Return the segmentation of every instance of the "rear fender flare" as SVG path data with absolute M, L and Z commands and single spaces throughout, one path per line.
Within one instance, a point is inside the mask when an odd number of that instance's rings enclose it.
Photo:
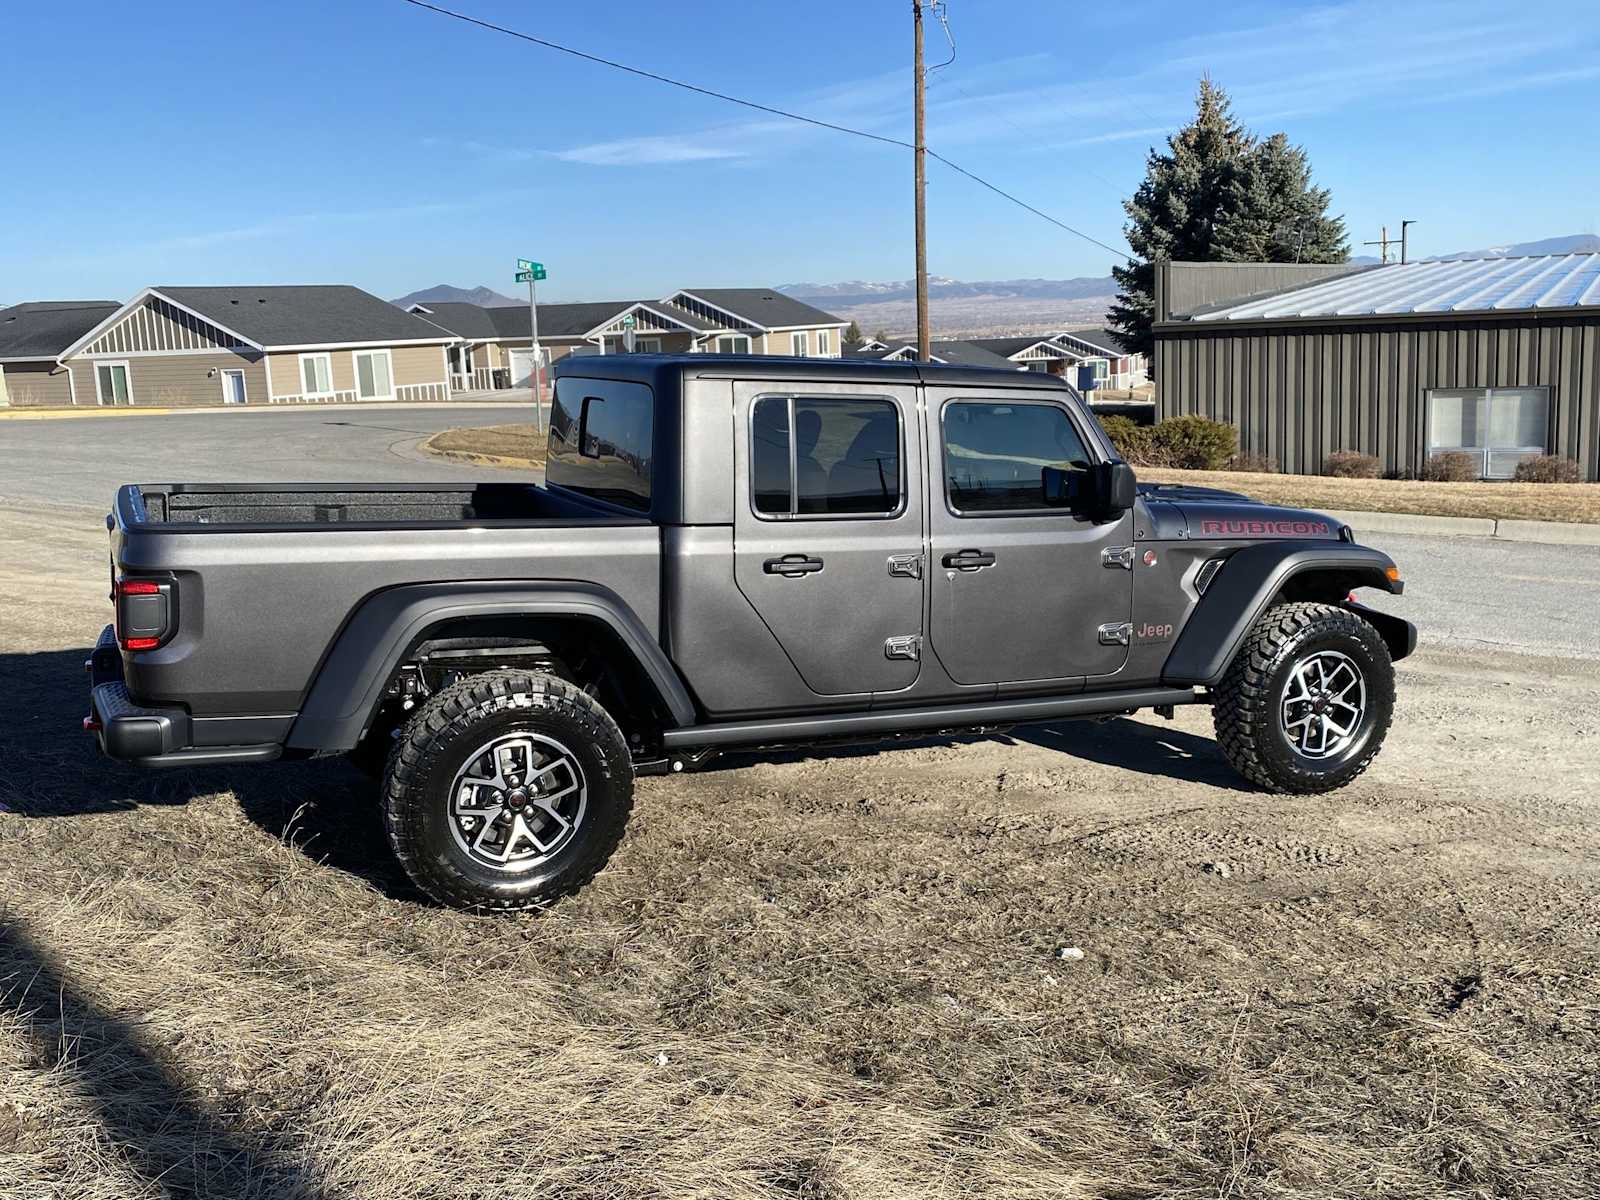
M 380 592 L 363 602 L 343 628 L 320 667 L 286 743 L 291 749 L 346 752 L 357 745 L 382 701 L 383 690 L 408 653 L 434 628 L 447 622 L 476 617 L 555 616 L 594 620 L 610 629 L 636 663 L 674 725 L 689 725 L 695 721 L 695 706 L 671 662 L 627 603 L 607 588 L 567 581 L 548 583 L 491 583 L 406 585 Z
M 1395 566 L 1392 559 L 1375 549 L 1342 543 L 1287 541 L 1248 545 L 1229 556 L 1195 608 L 1166 661 L 1161 680 L 1168 685 L 1213 685 L 1219 682 L 1256 621 L 1279 594 L 1299 581 L 1308 595 L 1325 590 L 1328 603 L 1342 604 L 1352 588 L 1369 585 L 1397 595 L 1404 587 L 1386 573 Z M 1415 632 L 1401 618 L 1389 618 L 1389 628 L 1374 622 L 1391 648 L 1414 645 Z M 1391 626 L 1395 621 L 1407 628 L 1409 636 Z

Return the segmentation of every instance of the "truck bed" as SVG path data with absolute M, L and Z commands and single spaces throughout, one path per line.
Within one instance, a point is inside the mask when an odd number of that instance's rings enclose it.
M 222 526 L 237 529 L 291 528 L 353 524 L 371 527 L 583 519 L 587 522 L 616 520 L 574 499 L 531 483 L 439 484 L 325 484 L 271 485 L 179 483 L 125 488 L 118 501 L 126 501 L 125 517 L 134 525 L 191 526 Z

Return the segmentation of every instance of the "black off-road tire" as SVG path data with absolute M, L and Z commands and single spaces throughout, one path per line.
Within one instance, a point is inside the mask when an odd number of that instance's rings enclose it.
M 585 886 L 603 868 L 622 839 L 632 808 L 634 776 L 627 740 L 605 709 L 583 690 L 554 676 L 530 671 L 505 670 L 474 675 L 429 698 L 408 721 L 390 753 L 382 796 L 387 835 L 398 859 L 418 888 L 442 904 L 467 910 L 504 912 L 542 909 Z M 456 843 L 450 809 L 454 779 L 476 750 L 499 736 L 520 732 L 538 734 L 560 741 L 579 762 L 587 789 L 586 808 L 569 842 L 533 870 L 519 874 L 481 864 Z
M 1393 717 L 1394 671 L 1387 645 L 1376 630 L 1356 614 L 1334 604 L 1299 602 L 1273 605 L 1256 622 L 1213 695 L 1216 738 L 1232 767 L 1249 781 L 1273 792 L 1307 794 L 1330 792 L 1348 785 L 1366 769 L 1381 747 Z M 1356 663 L 1365 678 L 1366 706 L 1350 744 L 1331 758 L 1309 758 L 1299 753 L 1282 727 L 1279 708 L 1296 663 L 1323 650 L 1334 650 Z

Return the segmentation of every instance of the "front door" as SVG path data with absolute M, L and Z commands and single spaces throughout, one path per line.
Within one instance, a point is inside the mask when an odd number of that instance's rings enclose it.
M 245 376 L 243 370 L 222 370 L 221 375 L 224 403 L 241 405 L 247 403 Z
M 923 490 L 916 390 L 909 386 L 809 384 L 802 389 L 755 382 L 735 385 L 735 410 L 738 452 L 734 574 L 740 591 L 770 629 L 811 691 L 827 696 L 893 692 L 912 686 L 919 674 L 924 611 Z
M 131 404 L 131 396 L 129 368 L 127 362 L 102 362 L 96 364 L 96 387 L 98 403 L 103 406 L 118 406 Z
M 928 388 L 929 442 L 941 463 L 930 475 L 931 643 L 946 671 L 958 684 L 1012 684 L 1042 691 L 1074 687 L 1082 679 L 1114 674 L 1124 666 L 1129 650 L 1119 627 L 1132 616 L 1132 512 L 1104 524 L 1044 502 L 1042 468 L 1086 469 L 1093 460 L 1076 414 L 1048 394 L 986 397 L 975 391 Z

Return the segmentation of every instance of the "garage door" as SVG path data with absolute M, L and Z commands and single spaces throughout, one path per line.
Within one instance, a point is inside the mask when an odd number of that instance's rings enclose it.
M 530 349 L 511 349 L 509 357 L 512 387 L 528 387 L 532 385 L 532 379 L 534 352 Z

